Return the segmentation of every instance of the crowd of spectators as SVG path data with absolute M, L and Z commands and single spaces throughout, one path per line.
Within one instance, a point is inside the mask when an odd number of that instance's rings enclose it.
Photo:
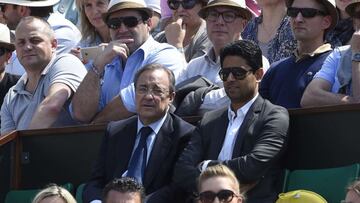
M 289 116 L 286 109 L 328 105 L 360 103 L 360 1 L 350 0 L 180 0 L 75 0 L 81 23 L 77 27 L 60 14 L 53 12 L 53 7 L 61 0 L 0 0 L 0 58 L 1 136 L 15 130 L 46 128 L 84 124 L 109 123 L 90 179 L 85 188 L 83 197 L 86 202 L 115 202 L 118 198 L 122 201 L 157 203 L 198 201 L 204 203 L 214 202 L 216 198 L 221 202 L 271 203 L 276 201 L 281 188 L 284 171 L 280 163 L 287 146 L 289 122 Z M 33 202 L 41 202 L 47 198 L 60 198 L 69 203 L 62 188 L 55 185 L 39 193 Z M 197 127 L 186 122 L 176 115 L 175 108 L 191 108 L 192 114 L 203 116 Z M 348 199 L 359 194 L 359 190 L 356 183 L 348 189 Z M 178 100 L 177 89 L 181 89 L 184 99 Z M 182 104 L 174 107 L 174 101 Z

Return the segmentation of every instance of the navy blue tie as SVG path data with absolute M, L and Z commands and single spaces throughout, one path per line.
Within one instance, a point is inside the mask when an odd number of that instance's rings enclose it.
M 140 139 L 138 144 L 135 150 L 129 163 L 127 176 L 135 178 L 139 183 L 142 183 L 142 180 L 146 166 L 147 154 L 147 143 L 146 141 L 148 137 L 152 132 L 151 128 L 147 126 L 148 127 L 142 127 L 140 131 Z

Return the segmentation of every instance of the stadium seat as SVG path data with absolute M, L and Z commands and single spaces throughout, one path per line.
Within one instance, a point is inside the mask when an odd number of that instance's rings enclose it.
M 333 168 L 320 169 L 308 170 L 298 170 L 290 171 L 287 175 L 284 186 L 284 191 L 286 192 L 300 189 L 313 191 L 319 194 L 325 198 L 328 202 L 333 203 L 337 203 L 341 201 L 345 196 L 345 189 L 349 183 L 358 178 L 360 169 L 360 164 L 354 164 L 348 166 Z
M 85 184 L 84 183 L 82 184 L 77 187 L 76 194 L 76 199 L 77 203 L 81 203 L 83 202 L 82 199 L 82 195 Z

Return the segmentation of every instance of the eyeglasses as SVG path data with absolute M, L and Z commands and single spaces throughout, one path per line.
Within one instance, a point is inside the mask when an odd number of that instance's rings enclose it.
M 293 18 L 297 17 L 300 12 L 304 18 L 310 18 L 314 17 L 318 15 L 324 16 L 328 14 L 324 11 L 313 8 L 301 8 L 289 7 L 287 10 L 287 14 L 289 17 L 293 17 Z
M 231 72 L 233 76 L 236 80 L 241 80 L 245 79 L 247 75 L 251 72 L 254 72 L 251 70 L 246 70 L 244 66 L 239 66 L 241 67 L 235 67 L 223 68 L 219 71 L 219 75 L 222 81 L 226 81 L 227 79 Z
M 196 5 L 197 1 L 198 0 L 186 0 L 182 1 L 172 0 L 168 0 L 168 5 L 171 10 L 177 10 L 179 7 L 181 5 L 183 9 L 191 9 Z
M 7 52 L 9 52 L 9 50 L 3 47 L 0 47 L 0 56 L 2 56 Z
M 216 20 L 220 17 L 218 16 L 222 16 L 222 19 L 227 23 L 231 23 L 238 17 L 244 18 L 244 19 L 246 18 L 238 14 L 233 11 L 228 11 L 220 12 L 213 10 L 209 10 L 207 14 L 207 18 L 206 19 L 213 22 L 218 21 Z
M 169 90 L 166 90 L 159 87 L 151 87 L 141 86 L 136 88 L 136 93 L 141 95 L 145 95 L 150 94 L 154 96 L 163 97 L 167 92 L 168 94 Z
M 202 192 L 199 194 L 199 198 L 202 203 L 210 203 L 214 202 L 215 198 L 218 197 L 219 201 L 220 202 L 224 203 L 228 203 L 231 202 L 234 197 L 238 197 L 237 196 L 233 191 L 229 190 L 222 190 L 217 193 L 210 191 L 206 191 Z
M 124 17 L 112 18 L 108 19 L 107 24 L 107 26 L 111 29 L 117 29 L 121 26 L 122 22 L 127 28 L 131 28 L 137 26 L 142 19 L 136 18 L 138 17 L 130 16 L 126 16 L 128 17 Z

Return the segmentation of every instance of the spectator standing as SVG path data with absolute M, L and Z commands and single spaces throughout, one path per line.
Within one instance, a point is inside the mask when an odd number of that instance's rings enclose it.
M 297 42 L 297 48 L 293 55 L 277 62 L 273 63 L 262 79 L 259 91 L 262 96 L 270 101 L 274 104 L 280 105 L 286 108 L 299 108 L 301 99 L 306 87 L 311 81 L 313 77 L 320 69 L 326 58 L 331 52 L 331 45 L 324 42 L 324 37 L 326 32 L 334 28 L 337 22 L 338 16 L 335 6 L 335 0 L 286 0 L 288 8 L 287 14 L 290 18 L 291 27 Z
M 86 70 L 81 61 L 71 54 L 56 55 L 57 42 L 53 31 L 48 23 L 40 18 L 30 16 L 22 18 L 15 32 L 16 37 L 15 46 L 19 57 L 20 63 L 24 66 L 26 73 L 20 79 L 15 86 L 10 89 L 5 97 L 1 110 L 1 136 L 13 130 L 48 128 L 54 126 L 72 125 L 76 123 L 71 118 L 68 107 L 69 107 L 70 99 L 86 74 Z
M 271 0 L 273 1 L 265 0 L 257 0 L 258 5 L 261 9 L 261 15 L 250 20 L 242 33 L 242 38 L 252 40 L 256 42 L 260 47 L 264 56 L 268 59 L 270 64 L 274 62 L 287 57 L 291 55 L 296 48 L 296 41 L 293 35 L 290 25 L 290 18 L 286 14 L 286 9 L 285 0 Z

